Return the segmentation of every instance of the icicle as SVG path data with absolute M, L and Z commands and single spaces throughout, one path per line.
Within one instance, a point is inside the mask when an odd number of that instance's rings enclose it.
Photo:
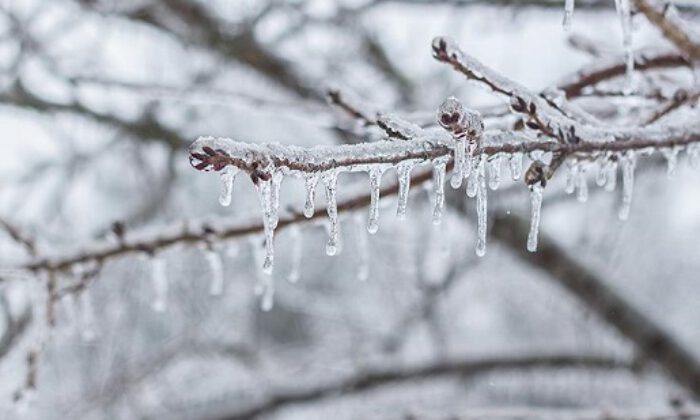
M 535 184 L 530 187 L 531 209 L 531 215 L 530 228 L 527 241 L 527 250 L 530 252 L 536 252 L 538 245 L 538 238 L 541 214 L 541 207 L 543 199 L 543 187 L 538 183 Z
M 304 208 L 303 212 L 306 218 L 310 218 L 314 215 L 315 203 L 315 194 L 316 186 L 318 182 L 318 175 L 314 174 L 310 174 L 305 177 L 305 182 L 306 196 Z
M 399 188 L 398 203 L 396 216 L 400 220 L 404 220 L 406 217 L 407 206 L 410 187 L 410 173 L 414 165 L 414 162 L 403 162 L 398 165 L 397 171 L 398 173 Z
M 472 160 L 472 167 L 477 168 L 471 172 L 467 182 L 466 195 L 470 198 L 476 197 L 478 186 L 478 168 L 480 164 L 479 159 L 481 158 L 477 157 Z
M 270 220 L 272 225 L 272 229 L 276 229 L 277 225 L 279 221 L 279 195 L 281 183 L 283 179 L 283 175 L 281 171 L 276 171 L 272 176 L 270 183 Z
M 434 198 L 433 215 L 432 219 L 435 226 L 441 224 L 445 198 L 444 187 L 446 168 L 446 162 L 439 160 L 434 163 L 433 172 L 433 184 Z
M 633 152 L 626 152 L 621 158 L 622 173 L 623 181 L 623 187 L 622 204 L 618 215 L 620 220 L 628 220 L 630 209 L 634 187 L 634 173 L 636 162 L 636 157 Z
M 481 257 L 485 255 L 486 249 L 487 212 L 487 191 L 485 175 L 485 167 L 486 157 L 483 155 L 476 170 L 477 182 L 477 203 L 476 207 L 477 215 L 477 235 L 476 254 Z
M 301 267 L 303 246 L 303 238 L 301 230 L 297 225 L 291 225 L 289 229 L 292 244 L 291 267 L 288 276 L 288 281 L 291 283 L 295 283 L 299 280 Z
M 501 157 L 498 155 L 492 158 L 487 162 L 488 166 L 489 174 L 488 185 L 491 190 L 496 190 L 500 187 L 501 169 Z
M 572 24 L 575 5 L 575 0 L 566 0 L 565 2 L 564 15 L 562 24 L 565 31 L 570 31 Z
M 221 192 L 219 198 L 219 203 L 223 206 L 230 206 L 232 199 L 233 184 L 235 179 L 236 174 L 238 173 L 238 169 L 232 166 L 228 166 L 221 171 L 221 177 L 222 187 Z
M 384 170 L 379 168 L 374 168 L 369 171 L 370 183 L 370 195 L 371 201 L 369 210 L 369 214 L 366 227 L 368 232 L 371 234 L 375 234 L 378 230 L 379 205 L 380 197 L 381 178 Z
M 575 160 L 567 160 L 567 167 L 568 169 L 566 179 L 565 192 L 568 194 L 572 194 L 576 189 L 576 185 L 578 177 L 579 167 Z
M 465 175 L 465 169 L 466 147 L 464 138 L 455 139 L 454 150 L 454 166 L 452 175 L 450 183 L 453 189 L 458 189 L 462 185 L 463 179 Z
M 263 218 L 265 254 L 265 258 L 263 264 L 263 271 L 267 274 L 271 274 L 273 269 L 274 259 L 274 230 L 277 224 L 278 218 L 278 212 L 274 205 L 278 205 L 278 201 L 275 202 L 272 190 L 275 188 L 273 180 L 265 181 L 259 180 L 255 186 L 258 192 L 260 202 L 263 213 Z
M 356 217 L 356 228 L 358 252 L 358 256 L 359 260 L 357 270 L 357 279 L 362 282 L 368 281 L 369 275 L 370 264 L 369 243 L 367 234 L 363 228 L 363 222 L 361 217 Z
M 209 294 L 213 296 L 220 296 L 223 292 L 224 283 L 223 270 L 223 264 L 219 253 L 211 249 L 205 250 L 205 257 L 209 265 L 211 279 L 209 291 Z
M 511 174 L 513 180 L 518 180 L 522 174 L 522 170 L 523 154 L 516 152 L 511 155 L 509 161 L 509 166 Z
M 605 190 L 610 192 L 615 190 L 617 182 L 617 167 L 618 165 L 616 161 L 610 159 L 606 164 L 606 175 Z
M 336 254 L 338 250 L 339 240 L 339 226 L 337 210 L 337 172 L 331 171 L 323 175 L 323 181 L 325 186 L 327 206 L 327 212 L 329 219 L 329 238 L 326 247 L 326 254 L 332 256 Z
M 164 258 L 156 255 L 151 258 L 151 272 L 154 291 L 154 298 L 152 305 L 153 310 L 157 312 L 164 312 L 167 307 L 168 283 L 166 262 Z
M 700 145 L 696 144 L 692 144 L 688 146 L 686 151 L 688 155 L 691 167 L 695 169 L 700 168 Z
M 588 200 L 588 184 L 586 174 L 586 167 L 580 166 L 577 172 L 577 176 L 576 180 L 577 186 L 577 200 L 583 203 Z
M 677 165 L 677 158 L 680 148 L 678 147 L 672 147 L 670 148 L 665 148 L 661 149 L 662 154 L 663 154 L 667 161 L 667 174 L 669 177 L 674 175 Z
M 264 311 L 268 311 L 272 309 L 274 302 L 274 294 L 275 290 L 274 285 L 274 276 L 268 274 L 262 267 L 264 258 L 259 246 L 259 238 L 255 237 L 250 241 L 253 257 L 256 263 L 255 266 L 258 267 L 257 274 L 257 283 L 254 289 L 254 293 L 258 296 L 261 296 L 261 309 Z
M 85 342 L 91 342 L 95 339 L 97 335 L 96 331 L 94 307 L 91 296 L 88 290 L 83 290 L 80 294 L 80 321 L 79 323 L 81 339 Z
M 626 74 L 629 87 L 627 90 L 631 91 L 633 81 L 634 61 L 634 55 L 632 47 L 632 18 L 630 4 L 629 0 L 615 0 L 616 9 L 619 17 L 623 35 L 623 46 L 625 51 L 626 63 Z
M 600 162 L 597 168 L 596 176 L 595 181 L 597 186 L 599 187 L 603 187 L 606 185 L 607 177 L 607 169 L 608 161 L 609 160 L 605 159 L 601 162 Z

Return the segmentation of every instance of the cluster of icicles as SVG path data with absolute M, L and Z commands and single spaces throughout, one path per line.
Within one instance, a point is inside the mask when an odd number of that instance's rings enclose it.
M 487 155 L 473 155 L 473 149 L 464 146 L 466 142 L 455 140 L 452 156 L 442 156 L 431 161 L 433 172 L 432 180 L 433 200 L 432 222 L 437 225 L 441 223 L 445 199 L 446 168 L 451 157 L 455 163 L 449 182 L 454 189 L 463 187 L 466 181 L 466 196 L 476 199 L 477 227 L 476 255 L 483 256 L 486 251 L 488 189 L 497 190 L 501 182 L 502 166 L 508 166 L 512 180 L 519 180 L 523 175 L 523 153 Z M 636 151 L 612 152 L 597 155 L 583 160 L 567 159 L 563 166 L 567 169 L 566 192 L 574 194 L 581 203 L 588 199 L 588 172 L 597 169 L 594 182 L 608 191 L 615 191 L 620 171 L 622 183 L 621 205 L 618 216 L 625 221 L 629 215 L 634 186 L 634 173 L 638 155 L 650 155 L 654 149 Z M 279 219 L 279 193 L 284 174 L 278 167 L 267 181 L 259 180 L 256 186 L 263 214 L 264 236 L 264 257 L 260 257 L 263 274 L 256 292 L 262 296 L 262 308 L 267 310 L 271 309 L 274 290 L 272 272 L 274 260 L 274 235 Z M 362 229 L 374 235 L 378 231 L 380 192 L 383 175 L 390 169 L 396 169 L 399 188 L 395 217 L 402 220 L 406 217 L 412 170 L 425 161 L 410 160 L 393 165 L 385 164 L 368 165 L 366 170 L 369 179 L 370 203 L 366 220 L 361 221 Z M 328 256 L 336 255 L 340 247 L 340 224 L 337 206 L 337 178 L 342 169 L 337 168 L 321 173 L 305 174 L 305 197 L 303 213 L 308 219 L 314 215 L 317 184 L 322 183 L 325 193 L 329 236 L 325 248 Z M 537 249 L 538 235 L 544 188 L 538 183 L 530 186 L 531 208 L 530 230 L 527 240 L 527 249 L 534 253 Z M 229 165 L 220 172 L 222 187 L 219 202 L 225 206 L 230 206 L 234 180 L 239 170 Z M 153 307 L 162 311 L 163 307 L 158 298 L 166 293 L 162 261 L 154 259 L 153 274 L 157 299 Z M 221 293 L 223 279 L 220 258 L 212 251 L 206 251 L 214 278 L 212 285 L 212 294 Z M 300 233 L 297 225 L 290 227 L 296 243 L 290 280 L 295 281 L 300 277 L 298 263 L 301 259 Z M 660 150 L 667 160 L 669 174 L 674 172 L 681 147 L 673 147 Z M 687 145 L 687 152 L 694 167 L 700 163 L 700 145 Z M 364 256 L 357 277 L 367 279 L 369 253 L 363 249 L 360 254 Z M 535 151 L 528 155 L 530 160 L 548 163 L 552 154 Z M 360 246 L 366 247 L 367 239 L 363 233 Z

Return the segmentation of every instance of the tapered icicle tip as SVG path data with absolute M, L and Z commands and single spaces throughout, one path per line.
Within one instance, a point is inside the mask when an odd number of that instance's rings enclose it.
M 233 185 L 235 177 L 238 171 L 238 169 L 234 167 L 228 166 L 221 171 L 221 181 L 222 185 L 221 192 L 219 198 L 219 203 L 223 206 L 230 206 L 232 199 Z

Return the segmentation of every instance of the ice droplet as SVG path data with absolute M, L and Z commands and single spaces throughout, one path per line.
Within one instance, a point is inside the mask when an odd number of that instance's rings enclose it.
M 332 256 L 336 254 L 338 250 L 339 234 L 339 226 L 337 208 L 337 172 L 333 171 L 330 171 L 323 175 L 323 182 L 325 187 L 327 206 L 327 212 L 329 220 L 329 238 L 326 247 L 326 254 Z
M 434 162 L 433 173 L 433 189 L 434 201 L 432 221 L 435 226 L 441 224 L 445 197 L 444 188 L 446 169 L 446 162 L 442 160 Z
M 315 194 L 316 186 L 318 182 L 318 174 L 310 174 L 305 177 L 305 185 L 306 195 L 304 208 L 303 213 L 306 218 L 310 218 L 314 215 L 315 203 Z
M 570 31 L 572 24 L 575 5 L 575 0 L 566 0 L 564 8 L 564 15 L 562 24 L 565 31 Z
M 406 218 L 406 214 L 408 201 L 410 186 L 410 174 L 414 164 L 413 162 L 401 162 L 398 166 L 397 170 L 398 174 L 399 188 L 397 211 L 396 215 L 399 220 L 403 220 Z
M 513 180 L 517 180 L 521 177 L 522 173 L 522 169 L 523 155 L 522 153 L 516 153 L 511 154 L 509 161 L 509 166 L 511 175 Z
M 154 290 L 154 298 L 152 304 L 153 310 L 157 312 L 164 312 L 167 307 L 167 299 L 169 282 L 167 276 L 166 260 L 161 256 L 156 255 L 151 258 L 151 273 Z
M 299 280 L 301 267 L 303 246 L 303 236 L 301 230 L 297 225 L 294 224 L 289 227 L 289 233 L 291 237 L 292 246 L 291 263 L 291 267 L 288 276 L 288 281 L 291 283 L 295 283 Z
M 538 239 L 541 214 L 541 207 L 543 199 L 543 187 L 538 182 L 530 187 L 531 211 L 530 228 L 527 241 L 527 250 L 530 252 L 536 252 L 538 245 Z
M 384 170 L 380 168 L 374 168 L 369 171 L 370 185 L 370 203 L 369 214 L 366 227 L 368 232 L 371 234 L 375 234 L 378 230 L 379 206 L 380 196 L 381 178 Z
M 224 283 L 223 270 L 223 265 L 221 257 L 219 253 L 212 249 L 207 249 L 204 254 L 209 266 L 211 278 L 209 292 L 210 295 L 215 296 L 220 296 L 223 292 Z
M 223 206 L 230 206 L 232 199 L 233 185 L 238 169 L 232 166 L 228 166 L 222 170 L 220 175 L 222 184 L 221 192 L 219 198 L 219 203 Z
M 485 172 L 485 167 L 486 157 L 483 155 L 476 170 L 477 182 L 477 192 L 476 196 L 477 202 L 476 208 L 477 214 L 477 233 L 476 254 L 481 257 L 485 255 L 486 251 L 487 212 L 487 190 Z
M 621 207 L 618 215 L 620 220 L 627 220 L 629 216 L 632 199 L 634 188 L 634 174 L 636 163 L 636 157 L 634 152 L 626 152 L 621 157 L 620 162 L 622 169 L 623 186 L 622 201 Z
M 501 157 L 497 155 L 491 158 L 488 162 L 489 177 L 488 181 L 488 185 L 491 190 L 496 190 L 500 187 L 501 171 Z

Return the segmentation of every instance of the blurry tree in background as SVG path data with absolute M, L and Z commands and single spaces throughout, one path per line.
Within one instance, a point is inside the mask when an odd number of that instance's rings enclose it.
M 121 418 L 246 419 L 250 418 L 603 419 L 700 418 L 700 258 L 699 175 L 684 162 L 700 163 L 698 4 L 694 1 L 618 0 L 335 0 L 0 0 L 0 123 L 3 130 L 0 182 L 0 409 L 1 418 Z M 217 171 L 221 181 L 192 169 Z

